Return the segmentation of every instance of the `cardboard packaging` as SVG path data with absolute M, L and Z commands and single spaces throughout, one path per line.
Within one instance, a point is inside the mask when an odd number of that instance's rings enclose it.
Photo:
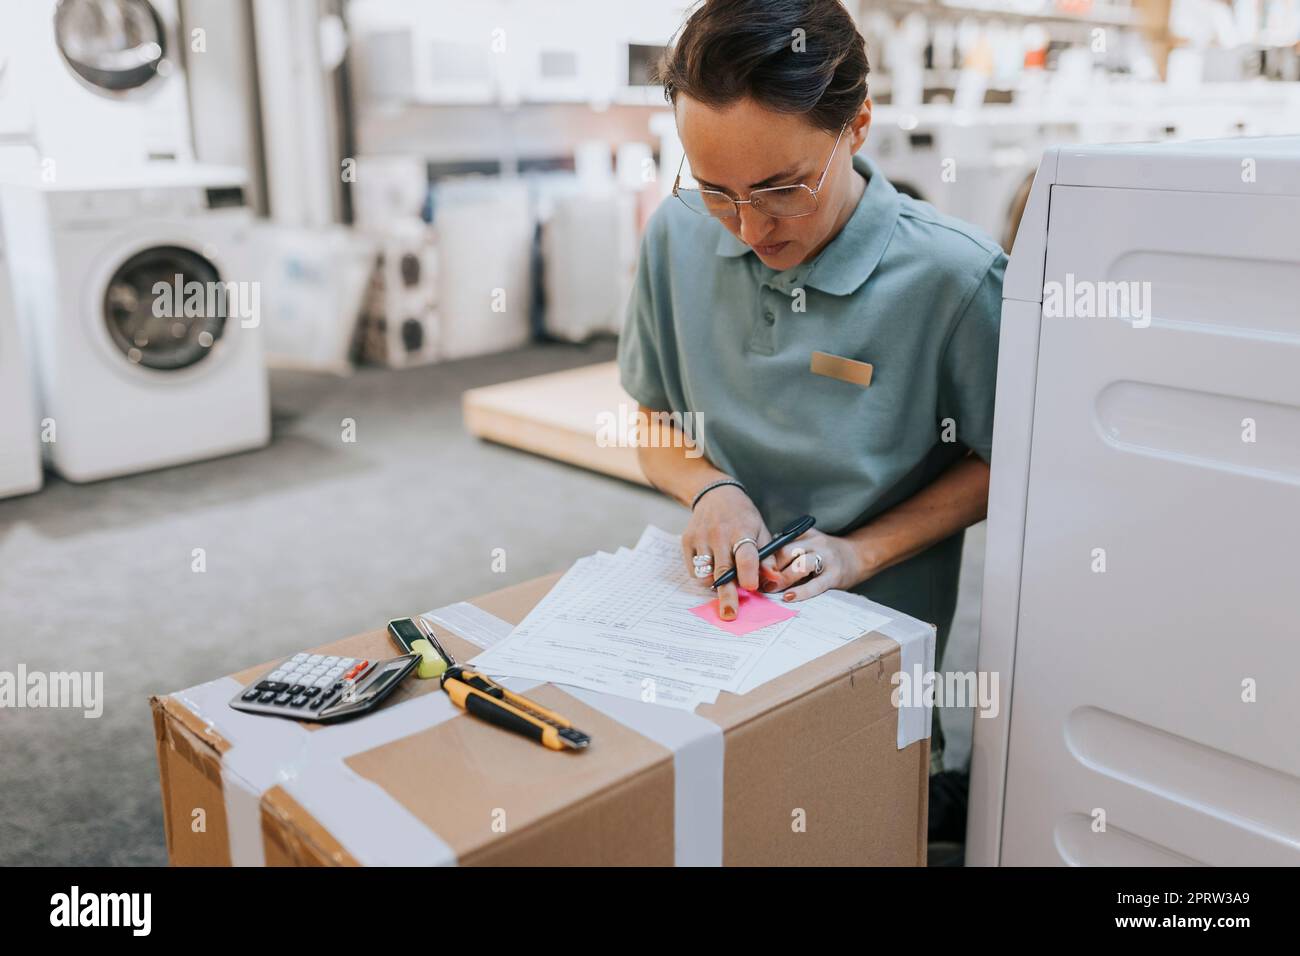
M 376 713 L 331 728 L 235 712 L 224 703 L 274 660 L 209 684 L 152 700 L 169 857 L 173 865 L 349 865 L 411 861 L 425 847 L 443 847 L 428 861 L 472 865 L 663 865 L 698 860 L 690 833 L 676 832 L 675 821 L 702 808 L 675 801 L 709 801 L 708 772 L 716 772 L 714 837 L 725 865 L 925 865 L 929 740 L 898 747 L 899 711 L 890 700 L 900 663 L 900 644 L 872 632 L 742 696 L 725 693 L 695 713 L 721 729 L 717 763 L 698 776 L 702 756 L 670 749 L 553 685 L 540 685 L 526 694 L 569 718 L 594 739 L 586 752 L 557 753 L 459 712 L 438 722 L 419 719 L 445 704 L 436 680 L 408 679 Z M 468 603 L 515 625 L 560 577 L 553 575 L 488 594 Z M 374 658 L 397 653 L 382 629 L 316 647 L 315 652 Z M 445 627 L 433 629 L 457 660 L 468 661 L 479 649 Z M 325 733 L 330 743 L 307 758 L 306 735 Z M 235 745 L 223 731 L 243 726 Z

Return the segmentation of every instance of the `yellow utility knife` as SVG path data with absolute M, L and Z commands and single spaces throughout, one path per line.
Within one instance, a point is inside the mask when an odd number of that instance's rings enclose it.
M 406 651 L 428 656 L 424 648 L 416 645 L 426 640 L 430 648 L 446 665 L 440 676 L 440 684 L 455 704 L 474 716 L 532 739 L 552 750 L 583 750 L 590 744 L 590 736 L 577 729 L 564 717 L 498 684 L 482 673 L 456 664 L 453 657 L 439 642 L 427 622 L 418 617 L 389 621 L 389 631 L 394 640 Z
M 590 744 L 590 736 L 576 728 L 565 718 L 520 695 L 513 693 L 479 672 L 453 665 L 441 675 L 441 685 L 455 704 L 480 719 L 528 737 L 553 750 L 583 750 Z

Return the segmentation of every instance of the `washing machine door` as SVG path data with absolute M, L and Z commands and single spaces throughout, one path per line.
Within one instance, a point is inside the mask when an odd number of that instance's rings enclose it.
M 54 17 L 55 37 L 60 53 L 70 68 L 93 89 L 108 94 L 119 94 L 145 86 L 164 69 L 166 50 L 165 29 L 162 19 L 148 0 L 59 0 Z
M 118 265 L 106 284 L 101 313 L 111 344 L 130 364 L 167 372 L 190 368 L 209 359 L 226 328 L 227 304 L 218 268 L 208 259 L 193 249 L 175 245 L 154 245 L 137 252 Z

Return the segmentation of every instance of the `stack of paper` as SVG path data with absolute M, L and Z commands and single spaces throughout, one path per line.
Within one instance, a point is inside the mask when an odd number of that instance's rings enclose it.
M 580 559 L 519 625 L 471 662 L 490 676 L 519 677 L 570 685 L 689 710 L 716 699 L 720 690 L 742 694 L 889 622 L 890 618 L 862 607 L 842 592 L 832 591 L 792 605 L 761 594 L 745 594 L 736 622 L 721 622 L 713 611 L 715 592 L 686 572 L 678 537 L 649 526 L 634 549 L 620 549 L 615 555 L 602 552 Z

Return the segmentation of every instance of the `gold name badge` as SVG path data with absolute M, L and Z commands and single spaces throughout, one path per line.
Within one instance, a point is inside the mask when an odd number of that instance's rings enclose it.
M 811 371 L 815 374 L 866 387 L 870 386 L 874 365 L 814 350 L 811 357 Z

